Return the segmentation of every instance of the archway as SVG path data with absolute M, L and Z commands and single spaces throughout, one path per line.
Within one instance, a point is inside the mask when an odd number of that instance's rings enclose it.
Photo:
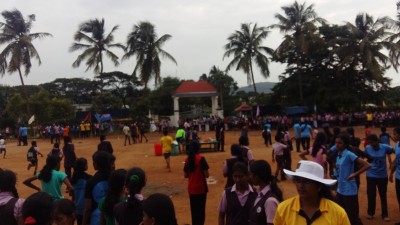
M 174 114 L 172 123 L 175 127 L 179 126 L 178 122 L 180 118 L 179 107 L 179 98 L 198 97 L 211 97 L 212 106 L 211 106 L 213 115 L 217 115 L 222 117 L 224 111 L 219 107 L 218 102 L 218 93 L 215 87 L 214 87 L 206 81 L 197 81 L 199 82 L 191 81 L 185 81 L 181 83 L 181 84 L 172 95 L 172 97 L 174 100 Z

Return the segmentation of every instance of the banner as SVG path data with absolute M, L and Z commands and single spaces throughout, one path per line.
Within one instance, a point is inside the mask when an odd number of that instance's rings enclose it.
M 35 115 L 32 115 L 28 121 L 29 126 L 31 124 L 35 121 Z
M 97 113 L 96 112 L 95 117 L 98 122 L 103 122 L 112 120 L 112 118 L 110 114 L 103 114 L 101 115 Z

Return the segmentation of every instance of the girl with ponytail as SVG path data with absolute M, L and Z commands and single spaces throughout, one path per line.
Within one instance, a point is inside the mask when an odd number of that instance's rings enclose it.
M 36 175 L 25 180 L 23 183 L 27 186 L 38 191 L 42 191 L 47 193 L 51 196 L 53 201 L 64 198 L 61 192 L 61 187 L 64 182 L 68 189 L 71 193 L 73 191 L 73 187 L 68 179 L 66 173 L 59 171 L 60 167 L 60 157 L 52 155 L 46 159 L 46 164 L 40 172 Z M 32 183 L 34 180 L 39 180 L 41 184 L 42 189 Z
M 145 173 L 140 167 L 134 167 L 128 170 L 127 174 L 125 178 L 125 187 L 128 191 L 128 196 L 125 202 L 118 203 L 114 207 L 113 212 L 115 219 L 115 224 L 120 225 L 139 225 L 142 221 L 143 215 L 142 206 L 143 196 L 141 192 L 143 188 L 146 184 L 146 177 Z
M 100 219 L 100 225 L 114 225 L 115 221 L 113 211 L 113 209 L 116 204 L 125 200 L 124 189 L 125 179 L 127 172 L 125 169 L 120 169 L 113 171 L 109 179 L 109 188 L 105 197 L 100 200 L 99 204 L 99 208 L 101 212 Z
M 278 204 L 283 201 L 283 195 L 281 190 L 276 183 L 277 179 L 272 175 L 271 168 L 267 161 L 263 160 L 257 160 L 252 164 L 250 166 L 250 172 L 253 185 L 258 186 L 258 194 L 256 198 L 252 208 L 250 211 L 250 221 L 249 219 L 251 225 L 262 224 L 273 224 L 275 214 Z
M 53 204 L 52 197 L 48 194 L 44 192 L 37 192 L 28 197 L 25 201 L 22 208 L 22 214 L 24 221 L 24 225 L 52 225 L 52 210 Z

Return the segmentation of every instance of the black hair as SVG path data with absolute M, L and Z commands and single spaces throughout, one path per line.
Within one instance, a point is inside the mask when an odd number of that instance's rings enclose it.
M 395 127 L 393 130 L 394 132 L 400 135 L 400 127 Z
M 379 139 L 377 135 L 375 134 L 369 134 L 366 138 L 368 142 L 379 142 Z
M 350 136 L 354 137 L 355 133 L 354 128 L 352 127 L 348 127 L 346 130 L 346 131 Z
M 188 170 L 191 171 L 191 172 L 195 170 L 195 155 L 198 154 L 200 146 L 198 142 L 194 141 L 191 141 L 188 146 Z
M 155 225 L 177 225 L 177 221 L 175 213 L 175 211 L 173 203 L 169 197 L 169 196 L 160 193 L 156 193 L 151 195 L 143 202 L 143 210 L 150 218 L 154 218 L 155 222 Z
M 321 188 L 319 192 L 318 193 L 320 198 L 324 198 L 334 201 L 334 198 L 331 191 L 330 187 L 327 186 L 327 185 L 320 183 L 318 184 L 322 185 L 319 187 Z
M 74 202 L 68 199 L 59 199 L 53 202 L 53 215 L 62 214 L 68 217 L 75 217 L 76 207 Z
M 340 133 L 335 137 L 340 139 L 344 142 L 345 148 L 348 148 L 350 144 L 350 135 L 346 132 L 342 132 Z
M 266 185 L 270 184 L 271 189 L 276 196 L 279 202 L 283 201 L 283 195 L 281 190 L 278 186 L 276 182 L 276 180 L 272 175 L 271 167 L 270 166 L 268 162 L 264 160 L 255 160 L 250 166 L 250 170 L 253 175 L 254 176 L 258 177 L 261 182 L 266 184 Z
M 238 161 L 245 162 L 244 157 L 243 159 L 242 148 L 240 145 L 236 144 L 232 144 L 231 147 L 231 154 L 232 156 L 236 156 L 238 160 Z
M 37 142 L 36 141 L 32 141 L 31 144 L 33 146 L 37 146 Z
M 97 151 L 92 155 L 93 162 L 96 168 L 96 170 L 101 171 L 111 172 L 111 163 L 112 159 L 111 154 L 105 151 Z
M 125 186 L 127 187 L 129 194 L 128 202 L 130 208 L 134 208 L 139 206 L 139 201 L 135 196 L 135 195 L 140 193 L 143 188 L 146 184 L 146 176 L 144 170 L 139 167 L 134 167 L 130 169 L 127 172 L 125 179 Z
M 326 138 L 325 134 L 321 132 L 318 132 L 315 139 L 312 149 L 311 155 L 315 158 L 318 153 L 318 152 L 323 146 L 325 142 Z
M 59 148 L 59 143 L 57 142 L 55 143 L 54 143 L 53 147 L 55 148 Z
M 166 135 L 164 136 L 168 135 L 168 130 L 166 129 L 163 130 L 163 135 Z
M 0 173 L 0 192 L 11 192 L 14 196 L 15 198 L 19 198 L 19 196 L 16 187 L 16 182 L 17 180 L 16 175 L 13 171 L 9 170 L 1 170 Z
M 52 170 L 54 170 L 58 169 L 60 162 L 61 158 L 59 156 L 53 155 L 47 156 L 46 163 L 40 172 L 38 179 L 43 181 L 47 183 L 48 182 L 51 180 L 52 176 Z
M 232 168 L 232 173 L 237 172 L 241 172 L 245 174 L 248 174 L 249 172 L 248 168 L 248 164 L 239 161 L 235 163 L 234 164 Z
M 88 164 L 86 158 L 78 158 L 75 163 L 74 172 L 72 176 L 71 181 L 72 184 L 76 184 L 76 182 L 84 176 L 85 172 L 88 168 Z
M 31 223 L 29 224 L 44 225 L 49 225 L 51 224 L 53 203 L 52 199 L 50 195 L 44 192 L 36 192 L 27 198 L 24 203 L 22 207 L 22 211 L 23 219 L 25 220 L 29 217 L 33 218 L 36 222 L 37 223 Z
M 126 174 L 127 176 L 127 171 L 124 169 L 119 169 L 112 172 L 108 181 L 109 185 L 106 196 L 105 195 L 104 210 L 105 214 L 109 217 L 113 217 L 113 210 L 114 206 L 118 203 L 125 184 Z

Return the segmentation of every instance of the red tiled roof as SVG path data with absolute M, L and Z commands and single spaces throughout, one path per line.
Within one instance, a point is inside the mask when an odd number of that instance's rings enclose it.
M 209 92 L 215 93 L 218 91 L 210 84 L 206 81 L 200 81 L 196 82 L 192 81 L 183 81 L 180 86 L 176 89 L 175 94 L 184 93 L 202 93 L 206 92 L 211 93 Z

